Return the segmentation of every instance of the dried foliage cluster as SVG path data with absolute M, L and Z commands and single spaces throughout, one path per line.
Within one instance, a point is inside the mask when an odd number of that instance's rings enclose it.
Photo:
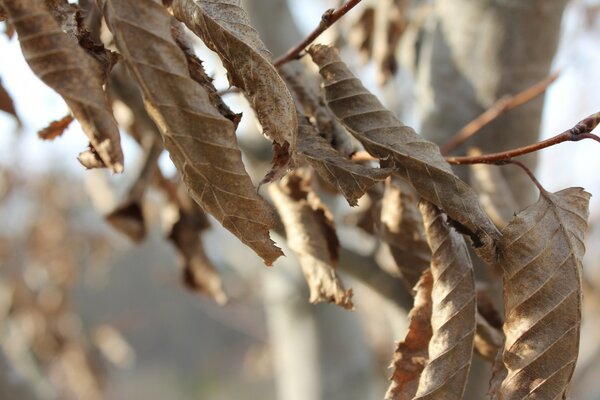
M 463 395 L 474 351 L 495 363 L 490 395 L 497 399 L 564 398 L 577 360 L 581 309 L 581 268 L 590 194 L 577 187 L 550 194 L 540 186 L 539 200 L 504 224 L 515 202 L 492 198 L 482 208 L 477 192 L 454 173 L 449 163 L 510 163 L 514 157 L 564 140 L 597 139 L 591 132 L 600 121 L 598 114 L 584 120 L 553 142 L 491 156 L 445 159 L 437 145 L 424 139 L 390 112 L 357 79 L 332 47 L 313 45 L 306 52 L 318 69 L 324 90 L 316 91 L 310 71 L 285 65 L 293 56 L 275 63 L 237 0 L 208 1 L 204 0 L 101 0 L 73 5 L 64 0 L 0 0 L 1 15 L 16 31 L 26 60 L 37 76 L 62 96 L 73 113 L 40 132 L 42 139 L 56 138 L 75 117 L 90 140 L 89 148 L 78 157 L 86 168 L 108 168 L 116 173 L 124 170 L 119 130 L 111 107 L 116 101 L 126 105 L 135 117 L 130 126 L 122 126 L 146 151 L 145 165 L 123 204 L 106 218 L 110 223 L 136 241 L 143 240 L 146 232 L 142 209 L 145 190 L 151 185 L 163 191 L 178 213 L 168 236 L 182 256 L 186 283 L 223 303 L 227 300 L 218 275 L 203 249 L 199 234 L 209 226 L 205 211 L 270 265 L 283 254 L 270 238 L 269 230 L 284 230 L 289 247 L 297 255 L 310 290 L 310 302 L 330 302 L 352 310 L 352 289 L 346 289 L 336 270 L 340 252 L 333 216 L 319 196 L 322 186 L 341 194 L 352 207 L 367 193 L 373 207 L 368 229 L 390 248 L 398 275 L 415 295 L 409 331 L 393 356 L 393 373 L 386 399 L 459 399 Z M 188 42 L 186 31 L 191 31 L 221 58 L 232 85 L 244 93 L 273 149 L 273 163 L 260 184 L 267 184 L 272 204 L 260 195 L 246 170 L 235 132 L 241 118 L 224 103 Z M 388 46 L 373 56 L 372 34 L 376 9 L 367 9 L 357 23 L 365 33 L 356 41 L 367 56 L 378 59 L 383 81 L 396 71 L 394 49 L 407 26 L 403 11 L 407 2 L 399 0 L 387 16 L 383 30 Z M 505 322 L 498 322 L 477 293 L 469 247 L 495 271 L 503 271 Z M 181 178 L 181 183 L 164 178 L 155 164 L 166 148 Z M 102 18 L 112 36 L 107 50 L 99 39 Z M 10 98 L 0 86 L 1 109 L 15 115 Z M 366 152 L 366 162 L 352 156 L 358 151 Z M 331 16 L 341 17 L 339 10 L 325 15 L 323 26 Z

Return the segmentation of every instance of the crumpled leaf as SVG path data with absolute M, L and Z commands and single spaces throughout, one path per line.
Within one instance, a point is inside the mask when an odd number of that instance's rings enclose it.
M 405 182 L 399 179 L 394 179 L 386 182 L 385 190 L 381 203 L 381 218 L 380 236 L 381 240 L 388 245 L 401 277 L 409 289 L 413 288 L 424 270 L 430 267 L 431 252 L 425 237 L 422 218 L 417 205 L 418 201 L 413 189 Z
M 49 125 L 38 132 L 38 137 L 44 140 L 52 140 L 62 135 L 69 126 L 73 120 L 73 115 L 69 114 L 64 117 L 58 120 L 52 121 Z
M 351 137 L 346 130 L 337 120 L 327 106 L 324 99 L 319 90 L 319 85 L 316 81 L 316 75 L 304 73 L 293 68 L 290 65 L 286 64 L 279 67 L 278 70 L 292 92 L 300 110 L 310 118 L 316 129 L 319 135 L 326 139 L 333 148 L 344 156 L 350 156 L 355 152 L 354 145 Z M 303 118 L 298 116 L 299 124 Z
M 434 205 L 428 202 L 421 202 L 419 206 L 422 214 L 427 237 L 432 253 L 431 271 L 433 278 L 432 301 L 432 317 L 431 322 L 433 334 L 429 343 L 429 360 L 422 372 L 417 393 L 414 399 L 461 399 L 464 392 L 471 363 L 476 322 L 476 300 L 474 276 L 468 249 L 461 235 L 449 227 L 444 214 Z
M 279 151 L 288 151 L 288 156 L 295 153 L 297 122 L 294 103 L 286 86 L 271 62 L 271 54 L 259 37 L 258 32 L 251 26 L 246 12 L 240 5 L 240 0 L 222 0 L 218 1 L 200 0 L 173 0 L 171 6 L 175 17 L 186 24 L 188 28 L 201 38 L 206 45 L 218 54 L 229 74 L 230 81 L 242 90 L 248 98 L 266 135 L 279 145 Z
M 315 129 L 304 115 L 298 115 L 298 151 L 327 183 L 339 189 L 351 206 L 355 206 L 359 198 L 371 187 L 378 182 L 383 180 L 391 173 L 391 169 L 371 168 L 355 163 L 345 157 L 333 148 L 325 139 L 318 135 Z
M 31 0 L 3 0 L 5 8 L 18 35 L 24 56 L 33 71 L 42 81 L 61 95 L 84 130 L 103 163 L 115 172 L 121 172 L 123 168 L 123 159 L 118 128 L 102 87 L 101 72 L 97 63 L 82 49 L 63 32 L 42 1 Z
M 189 289 L 207 294 L 222 306 L 227 303 L 228 299 L 223 289 L 221 279 L 216 268 L 205 253 L 201 238 L 201 232 L 211 227 L 204 213 L 192 199 L 180 190 L 178 194 L 179 217 L 172 227 L 168 237 L 178 249 L 183 266 L 183 282 Z
M 495 226 L 479 205 L 476 193 L 465 183 L 454 175 L 449 165 L 440 154 L 438 146 L 422 138 L 396 118 L 391 112 L 384 108 L 376 97 L 369 92 L 340 59 L 335 49 L 321 45 L 314 45 L 307 49 L 313 60 L 320 68 L 320 73 L 324 80 L 326 99 L 331 110 L 372 156 L 380 158 L 385 165 L 394 167 L 398 175 L 409 182 L 422 197 L 438 206 L 468 232 L 483 259 L 490 261 L 494 259 L 494 242 L 500 235 Z
M 19 118 L 16 112 L 13 101 L 9 94 L 3 86 L 0 80 L 0 110 L 1 110 L 12 115 L 19 121 Z
M 551 399 L 563 398 L 573 374 L 578 354 L 581 313 L 581 261 L 585 251 L 584 237 L 587 226 L 588 210 L 590 194 L 580 188 L 569 188 L 555 193 L 542 191 L 537 202 L 518 214 L 502 232 L 503 236 L 498 244 L 499 254 L 498 265 L 504 270 L 504 288 L 505 322 L 503 328 L 506 338 L 503 361 L 508 373 L 500 388 L 499 399 L 519 399 L 528 398 Z
M 269 185 L 269 192 L 280 215 L 286 231 L 288 245 L 298 258 L 310 290 L 310 303 L 331 302 L 347 309 L 353 309 L 351 289 L 345 290 L 342 283 L 334 269 L 338 261 L 339 244 L 332 217 L 329 211 L 310 187 L 308 177 L 304 176 L 300 171 L 286 176 L 280 183 Z
M 429 342 L 432 336 L 431 318 L 432 314 L 432 299 L 433 277 L 430 270 L 425 270 L 415 288 L 415 296 L 414 305 L 409 314 L 410 324 L 404 341 L 398 343 L 392 362 L 393 373 L 390 379 L 392 381 L 385 395 L 385 400 L 412 400 L 417 391 L 421 374 L 429 357 Z
M 160 2 L 156 0 L 142 2 L 119 0 L 100 0 L 100 7 L 114 36 L 118 48 L 131 73 L 142 90 L 148 112 L 162 133 L 165 145 L 193 199 L 243 242 L 254 250 L 269 265 L 283 253 L 270 239 L 268 230 L 275 225 L 275 217 L 271 208 L 257 193 L 243 165 L 235 134 L 234 123 L 223 117 L 211 103 L 205 89 L 190 78 L 185 56 L 170 35 L 171 18 Z

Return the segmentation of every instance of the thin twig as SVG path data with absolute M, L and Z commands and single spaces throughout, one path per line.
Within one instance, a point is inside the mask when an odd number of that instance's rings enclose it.
M 322 15 L 321 20 L 317 28 L 308 35 L 307 37 L 294 47 L 290 49 L 284 54 L 276 59 L 273 63 L 276 67 L 280 66 L 299 57 L 300 52 L 310 45 L 313 41 L 355 6 L 361 2 L 361 0 L 350 0 L 336 9 L 329 9 Z
M 443 145 L 439 148 L 442 154 L 448 154 L 454 149 L 468 140 L 483 129 L 482 128 L 496 119 L 504 113 L 520 106 L 532 100 L 542 94 L 559 76 L 558 71 L 546 77 L 532 86 L 513 96 L 509 95 L 504 96 L 489 108 L 462 128 Z
M 470 164 L 478 164 L 482 163 L 493 164 L 501 163 L 516 157 L 531 153 L 566 141 L 577 141 L 585 139 L 592 139 L 600 142 L 600 137 L 590 133 L 600 122 L 600 111 L 588 117 L 581 121 L 572 128 L 561 133 L 553 137 L 537 143 L 506 151 L 478 156 L 446 157 L 446 161 L 451 164 L 459 165 Z
M 504 165 L 513 164 L 521 168 L 529 177 L 532 181 L 538 188 L 541 192 L 546 192 L 546 190 L 545 189 L 537 179 L 534 174 L 526 165 L 519 161 L 515 160 L 506 160 L 506 161 L 498 163 L 498 165 Z

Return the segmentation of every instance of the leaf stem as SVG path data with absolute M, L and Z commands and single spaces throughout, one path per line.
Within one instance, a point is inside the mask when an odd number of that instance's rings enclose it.
M 286 53 L 279 57 L 273 62 L 274 66 L 278 67 L 288 62 L 298 58 L 301 51 L 307 47 L 319 36 L 349 11 L 361 2 L 361 0 L 350 0 L 345 3 L 336 9 L 329 9 L 322 15 L 321 20 L 317 28 L 314 30 L 304 39 L 294 47 L 288 50 Z

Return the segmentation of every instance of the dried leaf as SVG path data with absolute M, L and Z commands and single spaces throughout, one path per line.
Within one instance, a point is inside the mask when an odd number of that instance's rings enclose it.
M 420 137 L 410 128 L 404 125 L 389 111 L 384 108 L 374 95 L 369 93 L 341 60 L 335 49 L 321 45 L 314 45 L 308 50 L 314 61 L 320 68 L 320 73 L 324 79 L 326 98 L 328 105 L 345 126 L 363 145 L 369 153 L 394 167 L 398 175 L 411 183 L 415 189 L 422 197 L 438 206 L 470 234 L 483 259 L 494 260 L 494 242 L 499 236 L 499 232 L 489 218 L 482 210 L 478 202 L 476 193 L 465 183 L 454 175 L 449 165 L 441 155 L 438 146 Z
M 101 9 L 115 38 L 117 46 L 130 71 L 142 90 L 148 112 L 162 133 L 166 148 L 195 201 L 259 255 L 269 265 L 282 254 L 269 237 L 268 229 L 275 225 L 275 218 L 271 208 L 257 193 L 243 165 L 235 134 L 234 123 L 223 117 L 211 103 L 206 90 L 189 77 L 187 62 L 184 55 L 171 36 L 171 18 L 161 4 L 156 0 L 142 2 L 118 0 L 101 1 Z
M 353 309 L 351 288 L 346 291 L 334 268 L 337 263 L 339 243 L 335 231 L 332 218 L 328 210 L 311 189 L 307 177 L 297 172 L 287 176 L 278 184 L 272 184 L 269 189 L 273 201 L 280 215 L 285 228 L 289 247 L 297 255 L 305 277 L 310 289 L 310 299 L 311 303 L 326 302 L 331 302 L 347 309 Z
M 357 47 L 365 63 L 372 58 L 373 48 L 373 42 L 376 18 L 375 8 L 371 7 L 365 7 L 361 15 L 352 26 L 348 39 L 350 43 Z
M 133 242 L 138 243 L 142 241 L 146 236 L 146 227 L 140 199 L 134 199 L 120 206 L 105 217 L 106 221 L 115 228 L 115 229 L 129 237 Z
M 432 297 L 433 277 L 430 270 L 425 270 L 415 288 L 416 293 L 413 307 L 409 314 L 410 322 L 409 329 L 404 341 L 398 343 L 392 362 L 393 373 L 390 379 L 392 381 L 385 396 L 385 400 L 412 400 L 417 391 L 421 374 L 429 357 L 429 342 L 432 336 L 431 320 L 432 316 Z
M 391 173 L 390 169 L 371 168 L 354 163 L 335 150 L 325 139 L 319 136 L 314 128 L 305 116 L 299 114 L 298 123 L 298 152 L 303 155 L 315 170 L 326 182 L 339 189 L 351 206 L 355 206 L 359 198 L 371 187 L 378 182 L 383 180 Z
M 498 244 L 499 254 L 498 265 L 504 270 L 504 289 L 505 321 L 503 329 L 506 336 L 503 361 L 508 373 L 501 386 L 499 396 L 503 399 L 518 399 L 529 398 L 552 399 L 563 398 L 573 374 L 578 354 L 581 313 L 581 261 L 585 251 L 584 237 L 587 227 L 588 209 L 590 195 L 581 188 L 569 188 L 556 193 L 542 191 L 537 202 L 518 214 L 502 232 L 503 236 Z
M 189 289 L 207 294 L 219 304 L 224 305 L 228 300 L 223 288 L 221 279 L 215 267 L 205 253 L 200 236 L 201 232 L 210 226 L 202 210 L 186 194 L 179 192 L 179 219 L 173 226 L 168 236 L 177 248 L 183 261 L 183 282 Z
M 471 363 L 476 322 L 475 284 L 472 265 L 467 247 L 462 236 L 450 228 L 443 213 L 434 205 L 428 202 L 421 202 L 420 207 L 424 222 L 427 237 L 432 253 L 431 271 L 433 278 L 432 301 L 432 317 L 431 322 L 433 334 L 429 343 L 429 360 L 421 375 L 419 386 L 415 399 L 461 399 L 465 389 Z
M 293 94 L 296 101 L 303 113 L 310 117 L 319 135 L 326 139 L 332 147 L 344 156 L 351 156 L 355 151 L 351 136 L 347 132 L 343 126 L 336 120 L 331 111 L 327 106 L 324 99 L 319 90 L 319 86 L 317 82 L 313 82 L 315 77 L 314 75 L 303 74 L 290 66 L 286 64 L 278 68 Z
M 9 94 L 3 86 L 0 80 L 0 110 L 1 110 L 12 115 L 19 121 L 19 118 L 16 112 L 13 101 Z
M 412 188 L 405 182 L 399 179 L 394 179 L 387 181 L 381 205 L 381 220 L 380 237 L 382 241 L 388 245 L 401 277 L 409 289 L 413 288 L 424 270 L 430 267 L 431 252 L 426 240 L 422 218 L 417 206 L 417 198 Z
M 244 91 L 256 113 L 266 135 L 278 144 L 281 149 L 288 149 L 292 154 L 295 152 L 297 123 L 294 103 L 284 83 L 271 62 L 271 55 L 259 37 L 258 33 L 250 24 L 247 14 L 240 5 L 240 0 L 223 0 L 219 1 L 199 0 L 174 0 L 171 6 L 175 17 L 186 24 L 190 30 L 200 37 L 207 46 L 218 54 L 228 72 L 232 83 Z
M 106 165 L 95 150 L 91 144 L 88 145 L 88 149 L 78 154 L 77 160 L 81 163 L 79 164 L 83 165 L 87 169 L 105 168 Z
M 18 36 L 24 56 L 34 73 L 45 83 L 62 96 L 87 135 L 92 145 L 106 166 L 110 167 L 115 172 L 121 172 L 123 168 L 123 159 L 118 128 L 102 87 L 101 74 L 98 65 L 74 42 L 69 39 L 49 12 L 44 2 L 32 0 L 2 0 Z
M 38 132 L 38 137 L 44 140 L 52 140 L 62 135 L 69 126 L 73 120 L 72 114 L 69 114 L 64 117 L 58 120 L 52 121 L 49 125 Z

